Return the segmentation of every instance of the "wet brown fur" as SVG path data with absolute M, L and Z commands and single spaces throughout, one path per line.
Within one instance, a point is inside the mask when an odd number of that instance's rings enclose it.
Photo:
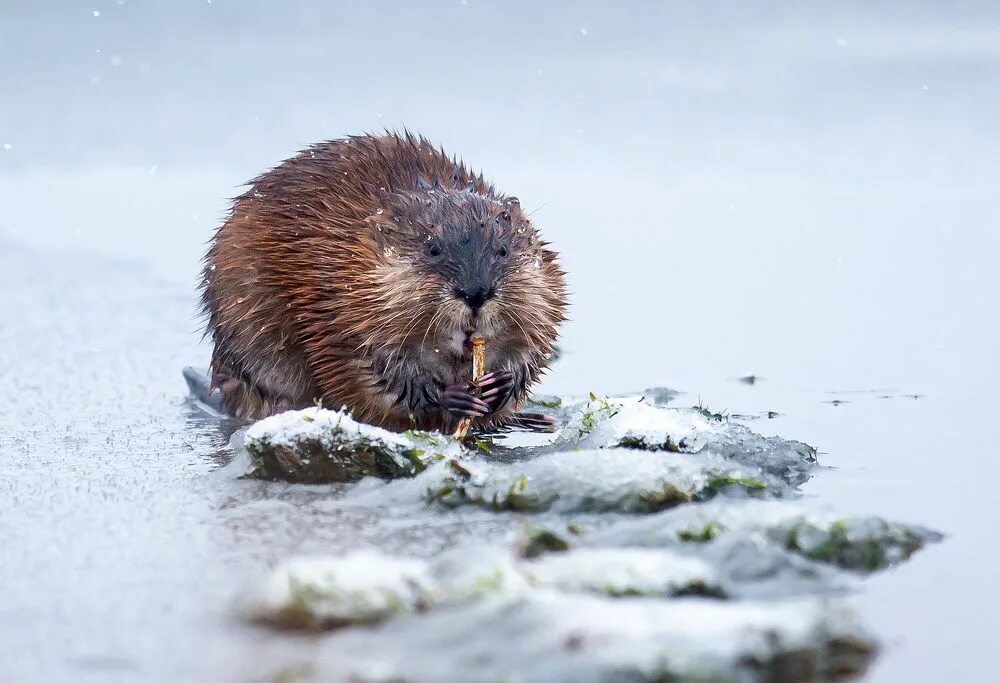
M 508 370 L 515 374 L 514 397 L 497 412 L 476 422 L 497 424 L 509 419 L 543 370 L 564 317 L 566 294 L 562 270 L 515 198 L 498 193 L 487 181 L 418 136 L 388 133 L 381 136 L 361 136 L 316 144 L 252 181 L 250 189 L 235 200 L 229 216 L 217 232 L 205 260 L 202 302 L 214 344 L 212 381 L 221 389 L 225 406 L 239 418 L 256 419 L 284 409 L 320 404 L 332 408 L 347 406 L 359 420 L 393 429 L 448 429 L 457 420 L 423 399 L 450 382 L 468 381 L 471 366 L 454 339 L 474 329 L 488 338 L 487 371 Z M 457 250 L 476 248 L 495 259 L 496 294 L 476 319 L 456 296 L 447 265 L 437 265 L 424 249 L 426 239 Z

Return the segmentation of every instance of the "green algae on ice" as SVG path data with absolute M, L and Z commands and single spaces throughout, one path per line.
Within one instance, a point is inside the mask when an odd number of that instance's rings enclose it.
M 870 573 L 893 566 L 905 560 L 928 543 L 941 540 L 942 534 L 920 527 L 885 521 L 876 517 L 841 518 L 829 524 L 818 523 L 807 518 L 787 528 L 785 542 L 788 549 L 817 561 L 833 564 L 845 569 L 866 573 Z
M 571 546 L 563 537 L 547 529 L 530 526 L 525 529 L 524 537 L 519 544 L 519 553 L 521 557 L 530 559 L 535 558 L 547 553 L 562 552 L 569 550 Z
M 923 527 L 885 520 L 874 516 L 841 518 L 822 510 L 815 510 L 800 504 L 781 501 L 746 500 L 721 502 L 717 499 L 711 502 L 633 521 L 622 521 L 605 528 L 587 541 L 621 547 L 669 547 L 681 544 L 737 543 L 742 539 L 755 539 L 758 544 L 765 543 L 776 552 L 789 553 L 817 563 L 861 573 L 869 573 L 896 565 L 927 545 L 941 540 L 941 534 Z

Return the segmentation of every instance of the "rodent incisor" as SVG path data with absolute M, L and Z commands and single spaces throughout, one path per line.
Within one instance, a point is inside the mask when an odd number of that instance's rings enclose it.
M 388 133 L 380 136 L 361 136 L 316 144 L 253 180 L 248 191 L 236 199 L 229 216 L 217 232 L 206 257 L 202 301 L 213 343 L 212 378 L 228 411 L 241 418 L 254 419 L 319 402 L 330 408 L 348 407 L 359 420 L 391 429 L 450 429 L 462 416 L 473 416 L 478 426 L 548 426 L 550 418 L 515 412 L 550 357 L 567 304 L 563 271 L 516 199 L 499 193 L 487 181 L 418 136 Z M 486 338 L 487 374 L 471 387 L 471 337 Z

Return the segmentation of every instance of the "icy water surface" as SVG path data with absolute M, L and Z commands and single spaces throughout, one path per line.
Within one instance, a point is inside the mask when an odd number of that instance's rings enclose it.
M 703 404 L 760 433 L 814 444 L 824 467 L 800 488 L 807 501 L 849 516 L 875 516 L 928 526 L 948 536 L 900 566 L 864 579 L 847 601 L 884 648 L 867 676 L 872 680 L 992 680 L 1000 609 L 995 535 L 1000 313 L 999 163 L 1000 20 L 995 3 L 765 5 L 749 11 L 637 2 L 627 14 L 614 3 L 462 3 L 390 5 L 227 3 L 5 3 L 0 11 L 0 298 L 0 678 L 15 680 L 253 680 L 294 673 L 324 647 L 321 641 L 246 624 L 231 602 L 269 566 L 296 554 L 339 553 L 362 546 L 427 558 L 467 541 L 518 532 L 520 519 L 475 508 L 439 515 L 439 524 L 412 524 L 365 507 L 332 505 L 340 490 L 237 480 L 225 467 L 232 426 L 207 418 L 187 404 L 180 368 L 205 365 L 209 351 L 199 344 L 193 292 L 204 242 L 239 183 L 315 139 L 406 124 L 441 142 L 519 197 L 563 255 L 575 295 L 562 358 L 542 389 L 549 394 L 628 393 L 663 385 L 685 391 L 671 405 Z M 433 54 L 412 48 L 415 35 L 440 47 L 449 68 L 399 69 Z M 379 643 L 353 631 L 331 646 L 372 657 Z M 470 653 L 498 645 L 487 632 L 477 634 Z M 511 619 L 511 647 L 530 648 Z M 447 640 L 460 622 L 449 622 L 433 633 Z

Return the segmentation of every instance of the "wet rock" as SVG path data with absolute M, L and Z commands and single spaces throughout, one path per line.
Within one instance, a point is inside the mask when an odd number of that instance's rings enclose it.
M 249 427 L 242 444 L 252 460 L 248 476 L 264 479 L 306 483 L 353 482 L 369 476 L 384 479 L 411 477 L 424 470 L 428 462 L 461 452 L 461 448 L 442 435 L 422 432 L 399 434 L 354 421 L 347 413 L 314 408 L 285 412 L 262 420 Z

